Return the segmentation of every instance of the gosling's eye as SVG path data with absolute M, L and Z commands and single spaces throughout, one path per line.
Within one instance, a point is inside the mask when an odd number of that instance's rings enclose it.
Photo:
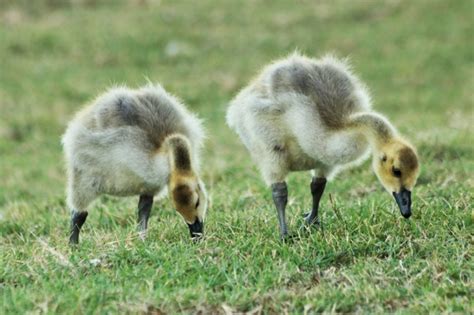
M 392 171 L 393 175 L 398 178 L 400 178 L 402 175 L 401 170 L 394 167 L 393 166 Z
M 384 154 L 381 160 L 382 162 L 386 162 L 387 160 L 387 156 L 385 155 Z
M 195 208 L 199 208 L 198 207 L 200 203 L 200 200 L 199 197 L 196 203 Z

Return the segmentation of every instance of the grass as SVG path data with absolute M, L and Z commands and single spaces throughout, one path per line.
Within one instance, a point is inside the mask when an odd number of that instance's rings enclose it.
M 269 313 L 359 312 L 382 313 L 474 313 L 473 297 L 473 149 L 472 108 L 474 96 L 472 1 L 390 1 L 383 4 L 369 1 L 300 2 L 278 1 L 126 1 L 5 1 L 0 2 L 0 312 L 5 314 L 38 313 L 213 313 L 238 312 Z M 304 233 L 293 244 L 278 241 L 277 219 L 268 188 L 264 186 L 247 152 L 223 122 L 227 103 L 261 66 L 296 49 L 316 57 L 329 51 L 351 57 L 355 69 L 372 90 L 376 109 L 388 115 L 395 125 L 417 145 L 423 169 L 414 194 L 413 217 L 407 221 L 400 216 L 392 198 L 384 192 L 367 164 L 342 174 L 328 185 L 322 204 L 323 230 Z M 78 250 L 71 250 L 66 243 L 69 217 L 64 200 L 65 173 L 59 139 L 68 120 L 79 107 L 115 82 L 138 86 L 148 79 L 160 82 L 206 120 L 209 137 L 204 155 L 204 178 L 213 200 L 206 222 L 206 239 L 197 245 L 189 241 L 187 229 L 167 199 L 154 206 L 148 240 L 142 243 L 135 232 L 136 198 L 103 197 L 92 206 Z M 294 173 L 289 179 L 289 225 L 295 232 L 302 221 L 301 214 L 310 207 L 309 173 Z

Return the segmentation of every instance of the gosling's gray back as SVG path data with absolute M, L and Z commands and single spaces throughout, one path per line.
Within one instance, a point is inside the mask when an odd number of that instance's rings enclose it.
M 176 99 L 167 93 L 159 86 L 149 86 L 135 91 L 123 88 L 117 88 L 110 91 L 96 101 L 94 108 L 95 113 L 93 127 L 99 130 L 111 129 L 130 126 L 138 128 L 144 132 L 150 144 L 156 149 L 160 148 L 165 138 L 169 135 L 175 133 L 179 133 L 201 140 L 203 134 L 196 134 L 190 135 L 190 133 L 196 133 L 201 128 L 192 128 L 200 124 L 198 119 L 188 112 L 184 106 Z
M 276 99 L 280 98 L 281 94 L 289 93 L 305 95 L 309 99 L 311 104 L 317 111 L 322 122 L 329 128 L 337 129 L 343 127 L 347 117 L 352 113 L 366 109 L 370 106 L 370 99 L 365 87 L 350 71 L 348 64 L 343 61 L 328 56 L 319 60 L 307 58 L 296 54 L 282 61 L 277 62 L 264 71 L 263 78 L 270 90 L 270 94 Z

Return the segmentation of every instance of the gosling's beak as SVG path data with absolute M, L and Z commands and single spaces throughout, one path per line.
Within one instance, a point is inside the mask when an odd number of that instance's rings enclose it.
M 202 237 L 204 228 L 204 223 L 197 218 L 196 217 L 196 221 L 192 224 L 188 224 L 192 240 L 193 239 L 198 239 Z
M 401 213 L 403 217 L 408 219 L 411 215 L 411 191 L 408 190 L 404 188 L 402 188 L 399 193 L 393 192 L 393 195 L 400 209 Z

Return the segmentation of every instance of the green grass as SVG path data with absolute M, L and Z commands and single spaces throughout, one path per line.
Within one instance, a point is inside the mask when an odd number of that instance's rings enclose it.
M 473 135 L 474 63 L 472 1 L 340 1 L 196 1 L 70 1 L 0 1 L 0 313 L 12 314 L 33 313 L 222 313 L 232 311 L 274 313 L 335 312 L 474 313 L 473 296 Z M 413 197 L 413 217 L 407 221 L 401 217 L 392 198 L 384 192 L 367 164 L 342 174 L 328 185 L 321 209 L 324 230 L 303 233 L 294 243 L 279 242 L 276 215 L 268 188 L 264 186 L 247 152 L 223 122 L 227 103 L 263 65 L 296 49 L 316 57 L 329 51 L 351 57 L 355 70 L 372 90 L 375 108 L 388 115 L 395 125 L 418 147 L 423 169 Z M 206 223 L 206 239 L 196 245 L 189 241 L 187 228 L 167 199 L 154 206 L 147 242 L 140 242 L 135 231 L 136 198 L 103 197 L 91 207 L 78 250 L 71 250 L 66 243 L 69 217 L 64 200 L 65 175 L 59 138 L 68 120 L 82 105 L 115 82 L 138 86 L 148 79 L 162 83 L 205 119 L 209 137 L 204 155 L 204 175 L 212 200 Z M 288 214 L 291 231 L 296 231 L 302 220 L 301 214 L 310 207 L 309 173 L 296 173 L 289 178 L 290 200 Z M 172 46 L 179 47 L 177 55 L 169 51 Z

